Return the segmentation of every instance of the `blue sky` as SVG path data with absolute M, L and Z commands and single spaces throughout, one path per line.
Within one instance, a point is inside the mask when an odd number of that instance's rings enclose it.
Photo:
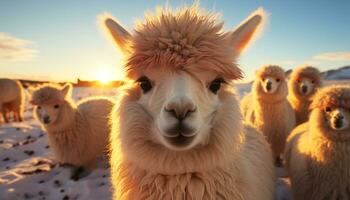
M 131 31 L 135 21 L 143 18 L 144 11 L 153 10 L 158 5 L 164 5 L 167 1 L 153 0 L 126 1 L 96 0 L 87 1 L 79 0 L 74 1 L 13 0 L 9 1 L 0 1 L 0 77 L 60 80 L 74 80 L 79 77 L 83 79 L 97 79 L 101 77 L 120 78 L 121 57 L 111 43 L 107 40 L 97 26 L 96 21 L 96 16 L 104 12 L 110 12 Z M 287 69 L 303 64 L 311 64 L 324 70 L 350 64 L 350 1 L 346 0 L 330 1 L 254 1 L 250 0 L 240 1 L 233 0 L 227 1 L 213 1 L 201 0 L 201 6 L 208 10 L 214 10 L 222 13 L 222 18 L 225 23 L 225 30 L 231 30 L 254 10 L 262 5 L 270 14 L 269 23 L 261 36 L 242 56 L 238 62 L 247 76 L 244 80 L 253 79 L 254 71 L 264 64 L 278 64 Z M 186 3 L 191 5 L 192 1 L 169 1 L 172 7 L 177 7 Z

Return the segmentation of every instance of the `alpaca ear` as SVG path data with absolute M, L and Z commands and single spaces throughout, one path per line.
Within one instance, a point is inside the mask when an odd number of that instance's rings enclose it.
M 61 90 L 62 93 L 64 97 L 67 97 L 71 95 L 72 89 L 72 85 L 70 83 L 66 83 Z
M 99 22 L 102 27 L 108 34 L 112 40 L 116 43 L 120 50 L 124 53 L 128 53 L 128 50 L 127 45 L 128 41 L 131 37 L 131 34 L 118 23 L 116 19 L 115 19 L 109 14 L 106 13 L 99 16 L 98 15 Z
M 231 33 L 229 37 L 236 53 L 239 55 L 248 45 L 258 34 L 262 28 L 264 24 L 267 19 L 267 14 L 264 10 L 263 8 L 260 8 L 255 11 L 245 20 Z

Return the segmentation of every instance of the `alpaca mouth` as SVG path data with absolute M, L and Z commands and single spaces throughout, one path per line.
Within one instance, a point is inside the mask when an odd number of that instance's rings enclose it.
M 181 147 L 189 145 L 193 140 L 194 140 L 195 136 L 190 136 L 190 137 L 182 135 L 182 134 L 177 135 L 179 136 L 174 137 L 170 137 L 164 136 L 166 140 L 166 141 L 175 146 L 179 146 Z

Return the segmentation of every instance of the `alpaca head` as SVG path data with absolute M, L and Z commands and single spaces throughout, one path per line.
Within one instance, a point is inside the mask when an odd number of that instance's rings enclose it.
M 223 23 L 218 23 L 215 14 L 207 13 L 194 6 L 174 11 L 167 9 L 159 9 L 157 15 L 146 15 L 147 20 L 137 26 L 134 32 L 130 33 L 110 16 L 103 16 L 102 23 L 126 57 L 126 64 L 125 69 L 128 79 L 134 81 L 133 93 L 138 93 L 135 101 L 149 117 L 151 122 L 151 135 L 146 132 L 144 137 L 150 137 L 153 142 L 160 144 L 170 150 L 175 151 L 187 150 L 207 143 L 217 111 L 223 105 L 222 93 L 229 90 L 229 82 L 242 76 L 241 72 L 235 63 L 237 57 L 256 34 L 265 16 L 262 9 L 257 11 L 233 31 L 223 32 Z M 238 116 L 236 120 L 240 120 Z
M 284 99 L 287 95 L 287 84 L 285 78 L 285 74 L 284 70 L 280 67 L 275 65 L 269 65 L 263 67 L 256 72 L 256 79 L 253 86 L 254 87 L 254 91 L 258 97 L 264 99 L 269 100 L 273 102 Z
M 314 94 L 321 85 L 322 80 L 321 75 L 318 69 L 310 66 L 307 66 L 303 67 L 299 67 L 293 70 L 291 77 L 289 81 L 289 86 L 294 95 L 300 98 L 304 98 L 308 99 L 312 96 L 314 95 Z
M 67 101 L 66 100 L 71 98 L 71 85 L 67 84 L 61 88 L 59 86 L 51 84 L 47 84 L 35 89 L 31 92 L 31 102 L 34 106 L 34 112 L 36 117 L 44 126 L 48 126 L 54 124 L 58 121 L 60 114 L 62 114 L 64 108 L 63 104 Z
M 333 140 L 341 140 L 341 141 L 350 139 L 350 87 L 346 86 L 331 86 L 320 90 L 316 95 L 312 103 L 312 112 L 310 117 L 311 123 L 321 128 L 323 134 L 327 137 Z

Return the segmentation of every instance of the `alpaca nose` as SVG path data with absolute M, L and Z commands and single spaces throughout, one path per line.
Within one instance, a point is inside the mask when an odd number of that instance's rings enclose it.
M 266 84 L 266 90 L 269 91 L 272 89 L 272 82 L 268 81 Z
M 173 101 L 168 103 L 164 108 L 165 112 L 169 114 L 174 117 L 180 121 L 181 121 L 188 117 L 197 110 L 196 109 L 195 105 L 189 100 L 184 98 L 182 98 L 178 101 Z
M 338 129 L 342 127 L 343 125 L 343 121 L 344 117 L 341 115 L 339 114 L 335 116 L 334 125 L 334 127 Z
M 50 117 L 49 116 L 45 116 L 43 117 L 43 121 L 45 124 L 49 124 L 50 122 Z
M 305 93 L 307 92 L 307 87 L 308 86 L 304 85 L 302 87 L 302 92 Z

